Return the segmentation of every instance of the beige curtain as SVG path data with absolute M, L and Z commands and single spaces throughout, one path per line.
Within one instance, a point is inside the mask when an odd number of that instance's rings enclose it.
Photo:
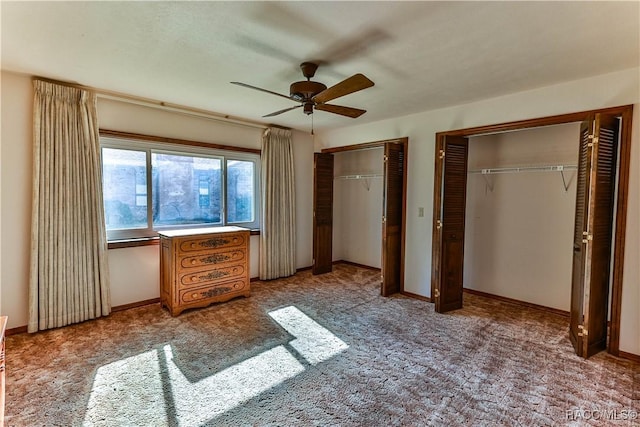
M 290 130 L 274 128 L 269 128 L 264 131 L 263 136 L 261 158 L 262 213 L 260 241 L 260 280 L 266 280 L 293 275 L 296 271 L 295 262 L 295 197 L 292 135 Z
M 107 246 L 103 207 L 100 153 L 95 94 L 86 91 L 34 79 L 34 102 L 33 188 L 28 332 L 58 327 L 110 314 L 110 296 L 108 282 Z

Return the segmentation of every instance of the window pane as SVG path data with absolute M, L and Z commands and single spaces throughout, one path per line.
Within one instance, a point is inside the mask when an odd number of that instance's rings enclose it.
M 254 218 L 254 163 L 250 161 L 227 160 L 227 222 L 252 222 Z
M 119 149 L 103 148 L 102 153 L 103 175 L 103 191 L 106 225 L 107 230 L 138 228 L 147 228 L 147 201 L 146 156 L 146 152 Z
M 154 226 L 164 226 L 190 224 L 212 224 L 221 223 L 221 196 L 222 192 L 221 175 L 221 159 L 182 155 L 152 153 L 152 178 L 153 222 Z

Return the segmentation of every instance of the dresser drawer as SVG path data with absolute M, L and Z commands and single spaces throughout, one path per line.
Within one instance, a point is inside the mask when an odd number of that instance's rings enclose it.
M 211 236 L 203 238 L 187 238 L 180 241 L 179 246 L 179 251 L 183 253 L 187 253 L 199 251 L 203 251 L 221 248 L 227 248 L 242 247 L 247 244 L 247 237 L 246 233 L 227 233 L 219 236 Z
M 188 286 L 197 286 L 211 282 L 222 280 L 229 280 L 245 276 L 246 270 L 245 265 L 240 264 L 236 265 L 231 265 L 219 268 L 185 272 L 183 271 L 180 275 L 180 281 L 181 287 Z
M 244 260 L 246 256 L 245 249 L 238 249 L 232 250 L 222 249 L 220 250 L 196 255 L 192 255 L 181 257 L 180 262 L 180 266 L 184 269 L 215 265 L 221 265 L 229 263 L 236 263 Z
M 243 291 L 247 286 L 247 282 L 242 280 L 237 280 L 214 285 L 216 286 L 208 286 L 180 291 L 180 303 L 188 304 L 217 297 L 222 295 L 234 293 Z

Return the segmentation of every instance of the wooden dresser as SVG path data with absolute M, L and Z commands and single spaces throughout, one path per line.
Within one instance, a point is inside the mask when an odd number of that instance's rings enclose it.
M 169 310 L 172 316 L 176 316 L 186 309 L 206 306 L 212 303 L 226 301 L 239 296 L 250 296 L 249 257 L 249 245 L 250 233 L 248 229 L 238 227 L 229 226 L 200 229 L 160 231 L 160 292 L 161 304 Z
M 5 363 L 6 365 L 5 356 L 5 333 L 7 322 L 7 316 L 0 316 L 0 383 L 0 427 L 4 426 L 4 418 L 5 396 Z

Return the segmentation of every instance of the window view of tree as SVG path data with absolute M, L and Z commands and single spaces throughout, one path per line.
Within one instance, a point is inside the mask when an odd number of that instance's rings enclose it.
M 221 223 L 221 200 L 222 196 L 221 165 L 221 159 L 180 155 L 152 153 L 152 174 L 153 226 L 166 226 L 171 225 Z
M 105 209 L 106 230 L 116 229 L 147 228 L 146 153 L 142 151 L 124 150 L 120 149 L 104 148 L 102 152 L 103 180 L 103 193 Z
M 254 209 L 253 205 L 254 183 L 254 163 L 249 161 L 227 160 L 227 222 L 249 222 L 253 221 Z

